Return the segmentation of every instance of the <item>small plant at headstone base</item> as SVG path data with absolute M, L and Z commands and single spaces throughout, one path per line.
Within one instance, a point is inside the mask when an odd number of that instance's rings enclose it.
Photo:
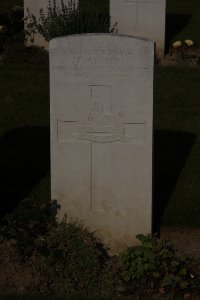
M 153 236 L 149 235 L 145 236 L 141 234 L 135 237 L 142 243 L 138 246 L 130 247 L 123 251 L 120 255 L 124 270 L 122 274 L 123 279 L 128 284 L 130 288 L 136 288 L 145 287 L 150 291 L 156 291 L 161 294 L 164 294 L 177 291 L 182 292 L 185 294 L 193 288 L 194 288 L 194 277 L 191 273 L 189 267 L 190 259 L 182 256 L 177 256 L 174 249 L 170 244 L 154 235 Z
M 177 41 L 172 44 L 173 49 L 175 49 L 177 57 L 179 57 L 183 60 L 185 60 L 189 57 L 187 52 L 188 52 L 189 47 L 193 46 L 193 41 L 191 40 L 185 40 L 184 42 L 180 41 Z
M 109 271 L 110 275 L 106 274 L 108 283 L 104 281 L 103 274 L 109 261 L 109 256 L 106 249 L 97 238 L 84 227 L 82 223 L 68 221 L 66 216 L 59 224 L 56 217 L 59 206 L 56 200 L 52 201 L 51 205 L 47 204 L 37 207 L 28 199 L 24 199 L 23 204 L 23 216 L 21 211 L 8 215 L 0 226 L 0 242 L 11 241 L 21 264 L 27 264 L 32 267 L 34 277 L 40 278 L 40 286 L 37 287 L 39 293 L 52 293 L 63 296 L 69 294 L 75 295 L 82 294 L 89 295 L 103 293 L 105 287 L 110 291 L 109 283 L 115 284 L 111 277 L 113 271 L 113 280 L 117 277 L 115 270 Z
M 199 54 L 199 48 L 196 43 L 195 46 L 193 40 L 187 39 L 183 41 L 177 41 L 173 43 L 170 49 L 169 55 L 175 57 L 177 62 L 181 64 L 186 63 L 190 63 L 197 65 L 199 64 L 200 55 Z
M 116 25 L 117 27 L 117 22 L 110 30 L 110 19 L 109 15 L 100 13 L 98 11 L 92 10 L 81 12 L 79 2 L 80 1 L 70 0 L 66 6 L 61 0 L 61 9 L 57 5 L 56 0 L 53 0 L 53 4 L 50 0 L 47 9 L 47 15 L 42 8 L 40 11 L 40 16 L 38 21 L 35 16 L 28 10 L 28 17 L 25 19 L 27 31 L 26 29 L 27 38 L 29 37 L 32 43 L 34 43 L 34 38 L 35 34 L 39 33 L 44 37 L 47 42 L 54 38 L 68 35 L 86 33 L 110 32 L 112 33 L 117 32 Z
M 50 229 L 52 225 L 52 222 L 54 219 L 51 214 L 51 204 L 47 202 L 45 203 L 36 203 L 27 198 L 28 199 L 23 199 L 13 213 L 8 214 L 1 220 L 0 227 L 0 236 L 5 240 L 15 240 L 15 249 L 20 256 L 24 260 L 28 259 L 36 249 L 36 242 L 39 237 L 45 235 Z
M 45 276 L 48 282 L 48 288 L 58 295 L 82 294 L 89 295 L 99 291 L 100 287 L 100 277 L 102 269 L 108 258 L 108 255 L 106 250 L 99 240 L 80 223 L 76 222 L 67 222 L 66 216 L 62 221 L 62 222 L 54 224 L 45 236 L 40 237 L 36 242 L 36 248 L 35 255 L 37 262 L 36 268 L 41 274 Z

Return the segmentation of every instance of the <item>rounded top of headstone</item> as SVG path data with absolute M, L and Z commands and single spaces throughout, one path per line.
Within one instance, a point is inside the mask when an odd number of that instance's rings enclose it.
M 108 34 L 101 33 L 99 34 L 86 34 L 66 36 L 57 38 L 51 40 L 49 49 L 50 53 L 50 63 L 53 68 L 57 70 L 65 70 L 65 76 L 71 77 L 80 77 L 81 75 L 82 80 L 96 76 L 102 79 L 114 78 L 117 80 L 125 79 L 133 73 L 138 72 L 135 70 L 147 69 L 152 70 L 154 63 L 154 45 L 153 41 L 136 37 L 124 35 Z
M 144 38 L 136 36 L 127 35 L 121 34 L 100 33 L 85 33 L 83 34 L 67 35 L 65 36 L 54 38 L 49 42 L 49 47 L 51 48 L 55 46 L 59 43 L 61 42 L 61 43 L 67 40 L 74 40 L 83 38 L 86 39 L 86 38 L 93 39 L 98 39 L 102 38 L 107 39 L 119 39 L 119 40 L 123 39 L 127 39 L 140 42 L 149 43 L 153 48 L 155 43 L 155 42 L 151 40 Z

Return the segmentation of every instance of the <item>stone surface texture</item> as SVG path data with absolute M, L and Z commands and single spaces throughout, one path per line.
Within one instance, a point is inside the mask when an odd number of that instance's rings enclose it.
M 103 34 L 86 34 L 53 39 L 50 43 L 50 87 L 51 109 L 51 197 L 61 205 L 59 216 L 60 220 L 66 212 L 69 219 L 83 221 L 86 226 L 100 237 L 110 249 L 112 253 L 118 253 L 127 246 L 135 242 L 135 235 L 141 233 L 146 234 L 151 232 L 152 214 L 152 135 L 153 113 L 153 75 L 154 43 L 148 40 L 119 35 Z
M 152 40 L 156 42 L 156 51 L 159 57 L 164 57 L 165 37 L 165 26 L 166 4 L 166 0 L 110 0 L 110 6 L 111 24 L 118 23 L 117 27 L 120 34 L 126 34 L 146 38 Z

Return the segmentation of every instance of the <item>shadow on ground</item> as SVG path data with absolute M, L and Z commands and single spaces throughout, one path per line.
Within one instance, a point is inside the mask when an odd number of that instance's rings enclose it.
M 24 127 L 20 128 L 14 129 L 6 133 L 0 140 L 0 219 L 8 212 L 12 212 L 15 208 L 21 199 L 24 199 L 35 185 L 46 175 L 50 167 L 50 137 L 49 128 L 41 127 Z
M 154 232 L 159 232 L 160 222 L 161 218 L 164 213 L 168 201 L 173 191 L 183 168 L 189 155 L 196 138 L 196 134 L 190 133 L 181 132 L 162 130 L 155 130 L 154 135 L 154 188 L 153 219 L 154 221 L 153 226 Z
M 50 135 L 49 128 L 41 127 L 24 127 L 11 130 L 4 135 L 0 140 L 0 219 L 7 213 L 11 212 L 15 209 L 20 200 L 25 199 L 34 186 L 49 172 L 50 164 Z M 182 132 L 176 132 L 161 130 L 156 130 L 154 134 L 154 202 L 153 207 L 154 223 L 153 225 L 154 231 L 158 231 L 160 221 L 170 196 L 173 191 L 182 170 L 196 138 L 195 134 Z
M 188 23 L 192 16 L 191 14 L 174 14 L 168 13 L 166 16 L 166 21 L 165 46 L 165 52 L 167 53 L 169 52 L 170 44 L 171 41 L 175 35 L 179 33 L 182 29 L 186 27 Z

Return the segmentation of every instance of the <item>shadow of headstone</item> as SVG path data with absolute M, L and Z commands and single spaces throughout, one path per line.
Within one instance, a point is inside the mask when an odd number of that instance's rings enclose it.
M 30 192 L 33 187 L 47 174 L 50 168 L 50 137 L 49 128 L 41 127 L 24 127 L 11 130 L 4 135 L 0 140 L 0 218 L 6 215 L 5 214 L 14 210 L 18 204 L 20 200 L 24 199 Z M 170 196 L 173 191 L 182 170 L 196 138 L 195 134 L 182 132 L 176 132 L 161 130 L 156 130 L 154 134 L 154 187 L 153 220 L 153 226 L 154 232 L 159 232 L 160 221 Z
M 178 33 L 184 28 L 185 28 L 189 21 L 192 16 L 191 14 L 173 14 L 169 13 L 167 14 L 166 15 L 166 24 L 165 43 L 165 53 L 168 53 L 169 51 L 170 46 L 170 42 L 174 36 Z
M 0 218 L 4 217 L 6 213 L 11 212 L 15 209 L 20 200 L 26 197 L 34 186 L 46 175 L 50 167 L 50 135 L 49 128 L 41 127 L 23 127 L 8 131 L 0 140 Z
M 169 199 L 174 189 L 179 177 L 182 170 L 186 162 L 187 158 L 196 139 L 196 135 L 192 133 L 181 132 L 162 130 L 155 130 L 154 133 L 154 189 L 153 217 L 153 232 L 159 232 L 160 222 L 162 215 L 163 215 Z

